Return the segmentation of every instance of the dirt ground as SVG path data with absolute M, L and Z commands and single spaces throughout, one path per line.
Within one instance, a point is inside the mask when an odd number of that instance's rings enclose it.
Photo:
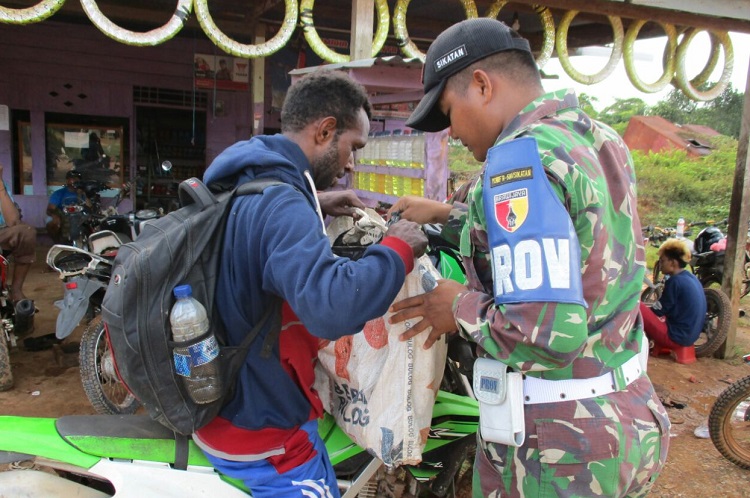
M 697 438 L 694 434 L 695 428 L 704 423 L 715 398 L 733 381 L 750 374 L 750 369 L 737 358 L 729 360 L 701 359 L 691 365 L 680 365 L 667 356 L 649 359 L 648 372 L 666 405 L 683 404 L 684 408 L 667 407 L 672 423 L 672 438 L 666 469 L 659 478 L 651 495 L 657 497 L 750 497 L 750 473 L 725 460 L 714 447 L 710 440 Z M 10 353 L 16 387 L 12 390 L 0 393 L 0 414 L 54 417 L 69 414 L 94 414 L 93 410 L 85 396 L 80 382 L 76 353 L 65 353 L 59 346 L 52 349 L 33 352 L 20 348 Z M 26 294 L 34 300 L 39 311 L 35 318 L 35 337 L 54 333 L 57 310 L 52 303 L 62 297 L 63 286 L 56 273 L 47 269 L 45 258 L 48 247 L 41 238 L 37 261 L 30 272 L 25 287 Z M 750 320 L 743 318 L 740 322 L 736 351 L 740 354 L 750 351 Z M 65 342 L 74 343 L 80 336 L 82 326 Z M 750 301 L 741 303 L 750 311 Z

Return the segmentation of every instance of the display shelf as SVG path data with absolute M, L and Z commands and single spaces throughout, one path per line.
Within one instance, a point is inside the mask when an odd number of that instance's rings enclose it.
M 389 204 L 394 204 L 399 198 L 399 196 L 384 194 L 367 190 L 353 189 L 356 194 L 360 197 L 377 201 Z
M 179 182 L 192 177 L 202 177 L 206 167 L 205 158 L 206 147 L 205 140 L 205 112 L 197 112 L 194 116 L 192 111 L 183 109 L 173 109 L 149 107 L 138 107 L 136 115 L 137 121 L 137 160 L 139 174 L 144 181 L 143 196 L 136 200 L 140 207 L 159 207 L 170 208 L 176 203 Z M 169 171 L 163 171 L 162 166 L 163 161 L 168 161 L 173 165 Z
M 425 170 L 423 169 L 392 166 L 371 165 L 358 163 L 356 166 L 357 171 L 380 174 L 416 178 L 425 178 Z

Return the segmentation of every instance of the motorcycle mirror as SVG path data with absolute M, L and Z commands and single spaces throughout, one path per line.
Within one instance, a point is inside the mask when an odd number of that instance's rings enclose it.
M 171 161 L 167 160 L 166 160 L 161 163 L 161 167 L 163 171 L 168 172 L 172 169 L 172 165 Z

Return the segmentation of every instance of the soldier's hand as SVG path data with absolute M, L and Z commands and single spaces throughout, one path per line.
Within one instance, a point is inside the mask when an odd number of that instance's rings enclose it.
M 394 204 L 388 211 L 388 217 L 398 212 L 402 218 L 422 224 L 433 223 L 445 223 L 450 213 L 452 206 L 441 202 L 414 196 L 407 196 L 399 199 Z
M 412 249 L 415 259 L 424 254 L 427 246 L 427 238 L 425 234 L 421 229 L 421 225 L 411 221 L 405 220 L 399 220 L 388 228 L 386 235 L 398 238 L 407 243 Z
M 332 191 L 320 192 L 317 194 L 323 213 L 330 216 L 354 216 L 355 208 L 365 209 L 365 205 L 352 190 L 344 190 L 342 191 Z
M 454 332 L 458 329 L 453 313 L 452 306 L 456 296 L 467 290 L 466 286 L 449 279 L 440 279 L 436 288 L 429 292 L 394 303 L 390 309 L 394 314 L 389 318 L 390 323 L 400 323 L 408 320 L 412 321 L 412 327 L 399 337 L 403 341 L 422 333 L 428 333 L 424 346 L 425 350 L 429 348 L 444 334 Z

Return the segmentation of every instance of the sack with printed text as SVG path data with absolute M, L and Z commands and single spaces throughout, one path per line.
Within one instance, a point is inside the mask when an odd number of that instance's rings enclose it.
M 315 386 L 326 410 L 334 416 L 338 424 L 355 442 L 389 466 L 420 463 L 431 423 L 433 406 L 443 375 L 448 343 L 441 339 L 429 349 L 422 349 L 427 334 L 420 334 L 407 341 L 399 341 L 399 336 L 412 325 L 408 322 L 392 324 L 387 322 L 391 313 L 367 322 L 362 332 L 336 341 L 321 341 Z M 418 295 L 433 289 L 440 275 L 428 257 L 423 255 L 416 262 L 394 302 Z M 332 243 L 343 240 L 339 236 L 346 231 L 363 233 L 363 246 L 378 238 L 367 220 L 357 228 L 349 217 L 340 217 L 329 225 L 328 232 Z M 382 219 L 369 210 L 370 218 L 384 227 Z

